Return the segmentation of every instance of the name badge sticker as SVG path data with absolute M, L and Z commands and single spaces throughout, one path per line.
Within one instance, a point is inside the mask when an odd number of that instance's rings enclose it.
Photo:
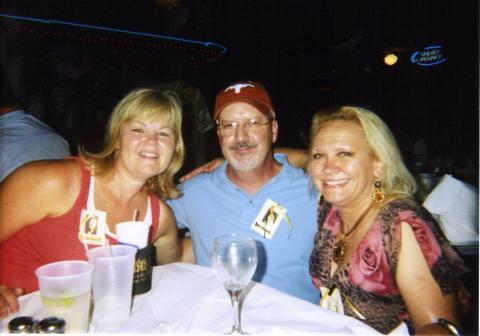
M 97 210 L 89 210 L 83 209 L 81 214 L 79 226 L 79 239 L 83 244 L 94 245 L 98 245 L 102 246 L 105 245 L 106 241 L 105 233 L 107 232 L 106 216 L 106 212 Z
M 255 219 L 251 226 L 251 229 L 259 234 L 264 238 L 271 239 L 278 227 L 282 219 L 286 218 L 286 209 L 279 205 L 275 202 L 270 199 L 267 199 Z
M 343 315 L 344 313 L 344 309 L 341 296 L 339 291 L 338 288 L 332 287 L 333 288 L 320 287 L 321 294 L 320 307 L 328 309 L 334 311 Z

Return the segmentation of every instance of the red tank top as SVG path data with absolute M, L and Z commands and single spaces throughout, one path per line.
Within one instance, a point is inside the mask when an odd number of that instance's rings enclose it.
M 29 225 L 4 242 L 0 246 L 0 284 L 12 288 L 17 287 L 24 288 L 26 294 L 38 289 L 37 279 L 34 273 L 35 269 L 47 263 L 65 260 L 87 260 L 85 248 L 78 238 L 79 224 L 82 209 L 86 208 L 90 184 L 90 172 L 86 163 L 79 158 L 72 158 L 80 163 L 82 168 L 81 187 L 80 192 L 72 208 L 63 215 L 56 217 L 47 217 L 36 223 Z M 150 234 L 150 242 L 158 229 L 159 209 L 159 199 L 151 194 L 150 200 L 152 215 L 152 222 Z M 116 243 L 114 239 L 108 237 L 111 243 Z

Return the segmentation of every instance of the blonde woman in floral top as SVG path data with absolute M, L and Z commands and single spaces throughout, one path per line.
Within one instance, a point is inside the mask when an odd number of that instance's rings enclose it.
M 458 330 L 458 306 L 456 294 L 461 286 L 458 277 L 467 271 L 462 262 L 443 236 L 431 215 L 412 199 L 417 184 L 404 165 L 394 138 L 389 129 L 377 115 L 365 109 L 353 107 L 342 107 L 337 109 L 318 112 L 312 122 L 310 144 L 309 171 L 315 185 L 322 195 L 318 211 L 318 232 L 315 238 L 315 247 L 310 259 L 310 272 L 313 282 L 322 294 L 321 305 L 361 320 L 381 332 L 388 333 L 404 322 L 418 334 L 455 334 Z

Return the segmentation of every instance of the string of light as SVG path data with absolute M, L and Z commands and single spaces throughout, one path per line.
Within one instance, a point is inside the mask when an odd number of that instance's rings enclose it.
M 202 46 L 206 48 L 218 48 L 223 55 L 227 52 L 227 48 L 224 46 L 215 42 L 207 41 L 202 41 L 191 39 L 177 37 L 129 30 L 109 27 L 88 24 L 66 21 L 51 19 L 46 19 L 22 16 L 0 13 L 0 17 L 16 20 L 33 22 L 45 24 L 55 24 L 93 30 L 98 30 L 110 32 L 150 38 L 156 39 L 160 39 L 183 44 L 193 44 L 198 46 Z M 131 43 L 142 43 L 137 41 L 136 41 Z M 148 43 L 144 43 L 144 45 L 148 45 Z M 89 39 L 94 40 L 94 37 Z M 106 40 L 106 37 L 102 38 Z

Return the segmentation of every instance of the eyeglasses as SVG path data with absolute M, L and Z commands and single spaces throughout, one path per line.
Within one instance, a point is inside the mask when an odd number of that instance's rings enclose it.
M 222 134 L 226 134 L 228 135 L 232 134 L 236 131 L 238 127 L 244 126 L 246 131 L 251 132 L 256 132 L 260 131 L 262 127 L 267 125 L 271 123 L 274 119 L 270 119 L 267 121 L 259 121 L 254 118 L 252 118 L 243 123 L 238 122 L 234 121 L 222 121 L 216 120 L 217 128 Z

